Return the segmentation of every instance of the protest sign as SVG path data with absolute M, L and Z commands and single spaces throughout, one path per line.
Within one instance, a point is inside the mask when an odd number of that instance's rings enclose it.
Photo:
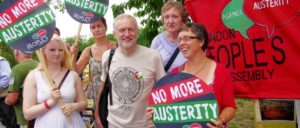
M 205 82 L 194 76 L 190 74 L 184 73 L 175 73 L 173 74 L 169 74 L 165 76 L 156 83 L 150 94 L 149 103 L 155 110 L 153 117 L 153 121 L 157 128 L 198 128 L 207 127 L 206 124 L 212 119 L 218 119 L 218 107 L 216 99 L 213 92 L 212 87 L 208 86 Z
M 90 23 L 94 22 L 104 16 L 107 11 L 109 3 L 109 1 L 107 0 L 65 0 L 64 4 L 69 15 L 75 20 L 81 23 Z
M 33 51 L 38 49 L 45 45 L 51 38 L 53 34 L 55 27 L 55 17 L 53 13 L 46 3 L 42 0 L 5 0 L 0 6 L 0 38 L 3 42 L 12 47 L 19 50 L 24 51 Z

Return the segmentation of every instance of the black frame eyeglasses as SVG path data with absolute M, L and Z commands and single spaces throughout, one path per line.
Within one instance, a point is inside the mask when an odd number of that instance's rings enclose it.
M 180 37 L 176 40 L 179 42 L 183 41 L 186 42 L 187 42 L 193 39 L 198 39 L 198 37 L 192 36 L 182 36 L 184 37 Z

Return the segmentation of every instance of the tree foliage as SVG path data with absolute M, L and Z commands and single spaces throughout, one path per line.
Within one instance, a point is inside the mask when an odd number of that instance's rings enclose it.
M 78 45 L 77 45 L 80 51 L 83 51 L 86 47 L 90 46 L 95 43 L 95 41 L 93 37 L 90 38 L 86 40 L 79 39 L 78 41 Z M 68 38 L 64 39 L 67 44 L 68 42 L 71 46 L 75 41 L 75 38 L 77 37 L 66 37 Z M 107 36 L 108 40 L 112 41 L 116 41 L 116 40 L 112 34 L 108 34 Z
M 12 67 L 17 64 L 17 61 L 14 59 L 13 50 L 8 46 L 4 43 L 0 41 L 0 56 L 4 57 L 5 58 L 9 61 L 11 67 Z
M 138 10 L 134 13 L 134 16 L 136 16 L 141 19 L 142 19 L 140 24 L 143 26 L 140 30 L 140 33 L 139 44 L 146 46 L 150 46 L 153 39 L 157 34 L 163 30 L 161 21 L 160 20 L 161 12 L 161 8 L 163 5 L 167 0 L 128 0 L 128 2 L 122 3 L 118 5 L 112 5 L 112 9 L 114 17 L 115 17 L 120 14 L 125 12 L 125 10 L 129 10 L 136 9 Z M 182 2 L 182 0 L 177 0 L 178 2 Z
M 93 43 L 90 43 L 86 41 L 85 41 L 80 38 L 81 39 L 79 39 L 77 44 L 79 45 L 77 45 L 78 47 L 81 52 L 85 47 L 86 47 L 92 44 Z M 67 37 L 65 40 L 65 42 L 70 44 L 71 45 L 75 42 L 75 38 L 77 37 Z

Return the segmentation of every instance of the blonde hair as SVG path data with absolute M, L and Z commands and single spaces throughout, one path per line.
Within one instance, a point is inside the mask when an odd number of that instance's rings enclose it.
M 180 12 L 183 23 L 186 23 L 188 20 L 188 14 L 184 5 L 180 3 L 173 0 L 170 0 L 166 2 L 161 9 L 161 18 L 162 22 L 164 22 L 163 15 L 164 13 L 172 8 L 174 8 L 178 10 Z
M 64 54 L 64 58 L 62 62 L 61 61 L 61 66 L 64 68 L 66 68 L 70 70 L 72 69 L 72 58 L 65 44 L 61 38 L 57 35 L 54 34 L 50 41 L 48 43 L 51 41 L 55 41 L 59 42 L 60 45 L 63 49 Z M 43 70 L 43 68 L 41 64 L 43 61 L 47 67 L 48 63 L 47 60 L 43 52 L 41 52 L 41 53 L 43 57 L 39 57 L 39 61 L 40 63 L 38 67 L 36 68 L 39 70 Z M 40 49 L 44 50 L 47 45 L 46 45 L 42 48 Z

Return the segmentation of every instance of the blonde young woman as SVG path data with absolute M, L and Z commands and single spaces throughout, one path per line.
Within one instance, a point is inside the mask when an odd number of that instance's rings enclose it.
M 56 86 L 52 88 L 47 79 L 44 68 L 40 65 L 34 70 L 29 73 L 24 83 L 23 96 L 24 96 L 23 103 L 23 110 L 25 119 L 30 120 L 36 118 L 34 127 L 41 128 L 84 128 L 85 126 L 83 121 L 79 113 L 82 110 L 86 108 L 87 104 L 86 98 L 84 92 L 82 88 L 82 84 L 80 79 L 76 72 L 72 71 L 67 75 L 65 79 L 60 88 L 58 88 L 59 83 L 61 82 L 67 71 L 71 69 L 70 62 L 70 57 L 69 53 L 60 37 L 56 35 L 54 35 L 48 44 L 43 47 L 41 52 L 45 59 L 46 60 L 40 60 L 40 63 L 44 61 L 49 72 L 49 74 Z M 60 98 L 60 96 L 64 103 L 63 107 L 58 104 L 58 99 Z M 72 123 L 68 123 L 66 116 L 70 116 L 73 120 Z

